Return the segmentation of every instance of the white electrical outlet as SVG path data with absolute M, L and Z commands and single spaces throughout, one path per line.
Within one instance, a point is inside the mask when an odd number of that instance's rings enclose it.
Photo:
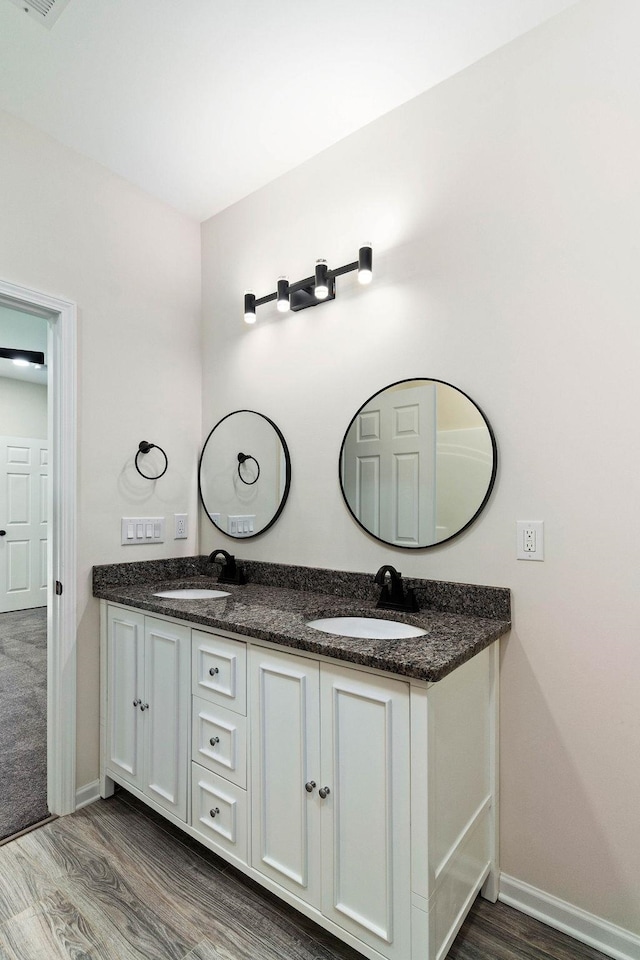
M 543 561 L 544 559 L 544 521 L 517 521 L 517 559 Z
M 188 518 L 187 514 L 174 514 L 174 539 L 183 539 L 188 537 Z

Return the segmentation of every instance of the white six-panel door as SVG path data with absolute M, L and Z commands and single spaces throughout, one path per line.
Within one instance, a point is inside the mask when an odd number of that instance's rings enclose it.
M 48 441 L 28 438 L 0 437 L 0 530 L 5 532 L 0 535 L 0 613 L 47 605 L 47 513 Z

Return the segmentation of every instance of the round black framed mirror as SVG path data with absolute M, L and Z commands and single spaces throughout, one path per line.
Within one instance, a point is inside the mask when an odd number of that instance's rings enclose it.
M 289 493 L 291 478 L 291 463 L 288 448 L 282 433 L 271 419 L 255 411 L 237 410 L 223 417 L 213 428 L 205 441 L 199 462 L 198 473 L 199 496 L 206 513 L 214 526 L 227 536 L 240 539 L 248 539 L 264 532 L 275 523 L 283 509 Z
M 497 446 L 491 426 L 477 404 L 465 393 L 452 385 L 436 379 L 418 378 L 398 381 L 377 392 L 360 407 L 347 428 L 340 451 L 339 476 L 342 494 L 352 516 L 365 531 L 384 543 L 410 549 L 426 548 L 446 542 L 459 534 L 477 518 L 489 499 L 495 480 L 497 468 Z

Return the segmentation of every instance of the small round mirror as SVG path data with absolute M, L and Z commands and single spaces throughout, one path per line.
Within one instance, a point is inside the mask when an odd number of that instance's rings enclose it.
M 479 407 L 462 391 L 442 381 L 424 378 L 399 381 L 376 393 L 356 412 L 345 434 L 340 452 L 339 473 L 341 488 L 347 506 L 358 523 L 375 538 L 397 547 L 424 548 L 445 542 L 458 534 L 473 522 L 487 502 L 495 480 L 497 465 L 497 448 L 492 429 Z
M 198 475 L 200 499 L 211 522 L 227 536 L 245 539 L 261 534 L 275 522 L 284 507 L 290 489 L 291 471 L 289 452 L 281 431 L 268 417 L 251 410 L 239 410 L 225 416 L 212 429 L 204 445 L 200 459 Z

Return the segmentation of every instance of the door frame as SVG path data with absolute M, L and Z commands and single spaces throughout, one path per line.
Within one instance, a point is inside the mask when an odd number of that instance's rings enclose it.
M 48 321 L 48 427 L 50 450 L 49 517 L 51 528 L 48 540 L 47 639 L 47 802 L 51 814 L 62 816 L 76 809 L 76 640 L 77 548 L 76 544 L 77 480 L 77 315 L 75 303 L 0 279 L 0 302 L 8 307 L 41 316 Z M 57 581 L 64 586 L 59 596 L 55 588 Z

